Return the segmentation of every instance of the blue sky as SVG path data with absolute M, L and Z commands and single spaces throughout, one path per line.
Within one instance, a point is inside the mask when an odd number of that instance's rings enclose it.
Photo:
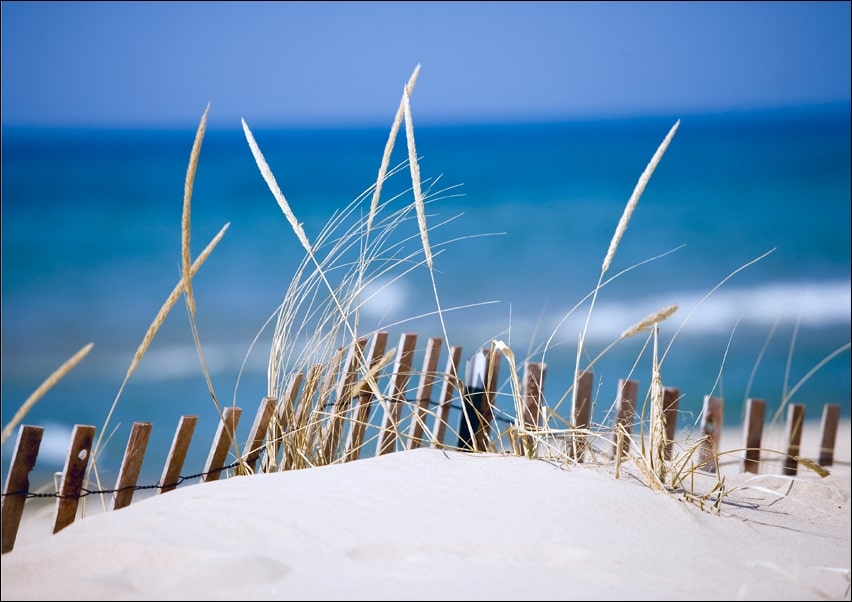
M 655 115 L 678 117 L 686 114 L 850 102 L 850 2 L 115 2 L 2 2 L 2 121 L 4 126 L 136 127 L 194 127 L 207 103 L 211 103 L 210 126 L 238 128 L 241 116 L 253 125 L 386 125 L 393 117 L 405 82 L 418 62 L 422 70 L 411 105 L 418 123 L 494 122 Z

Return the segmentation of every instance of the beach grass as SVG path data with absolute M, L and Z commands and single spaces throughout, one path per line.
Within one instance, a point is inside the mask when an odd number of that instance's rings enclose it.
M 447 351 L 456 343 L 444 317 L 449 311 L 476 311 L 477 304 L 444 308 L 436 276 L 439 260 L 450 243 L 433 244 L 431 236 L 442 224 L 430 224 L 429 205 L 452 197 L 457 191 L 421 177 L 416 144 L 412 99 L 420 67 L 416 67 L 406 84 L 381 158 L 376 183 L 329 219 L 325 227 L 312 240 L 292 209 L 247 122 L 242 120 L 243 133 L 262 177 L 305 253 L 281 302 L 254 340 L 256 345 L 266 328 L 272 331 L 267 370 L 267 394 L 277 405 L 263 444 L 260 468 L 246 464 L 234 432 L 230 440 L 236 474 L 290 470 L 347 462 L 366 456 L 425 446 L 538 458 L 570 465 L 607 465 L 618 479 L 624 465 L 631 462 L 650 488 L 683 495 L 703 507 L 709 496 L 699 496 L 687 486 L 695 472 L 709 470 L 702 455 L 713 440 L 706 433 L 680 443 L 680 453 L 669 458 L 666 417 L 663 405 L 663 363 L 688 315 L 663 351 L 659 347 L 659 325 L 678 313 L 679 305 L 667 305 L 632 325 L 593 358 L 584 344 L 596 300 L 607 284 L 625 272 L 610 275 L 613 259 L 642 195 L 678 129 L 679 120 L 670 128 L 638 179 L 609 244 L 596 285 L 564 318 L 588 304 L 585 327 L 578 337 L 573 384 L 557 396 L 540 397 L 535 412 L 530 409 L 523 372 L 532 362 L 544 367 L 556 330 L 522 359 L 498 336 L 484 343 L 483 391 L 462 379 L 459 363 L 448 360 L 446 367 L 418 367 L 413 361 L 418 352 L 412 331 L 428 317 L 439 332 L 420 333 L 434 336 Z M 647 336 L 643 351 L 652 348 L 650 384 L 634 422 L 639 434 L 617 422 L 577 424 L 580 383 L 600 359 L 623 340 Z M 206 127 L 209 105 L 202 116 L 190 155 L 185 182 L 181 226 L 181 276 L 144 335 L 99 432 L 89 468 L 100 489 L 98 457 L 110 435 L 109 423 L 124 389 L 170 311 L 183 298 L 214 412 L 222 419 L 223 409 L 207 369 L 202 338 L 195 321 L 196 309 L 192 280 L 226 233 L 227 223 L 193 261 L 190 247 L 192 190 Z M 435 306 L 431 312 L 377 328 L 363 327 L 362 308 L 392 282 L 416 276 L 427 285 Z M 92 345 L 80 350 L 40 386 L 3 429 L 4 440 L 43 394 L 81 361 Z M 402 178 L 407 171 L 410 184 L 404 191 L 382 199 L 389 178 Z M 390 161 L 400 132 L 404 132 L 407 159 L 392 167 Z M 715 509 L 724 494 L 724 481 L 720 474 L 711 492 Z M 735 270 L 708 292 L 705 299 L 737 273 L 767 255 L 763 255 Z M 404 330 L 398 345 L 388 347 L 388 330 Z M 439 390 L 447 395 L 435 403 L 422 392 Z M 803 458 L 802 465 L 821 475 L 823 468 Z M 849 349 L 848 344 L 827 355 L 826 362 Z M 448 409 L 454 404 L 460 419 L 450 421 Z M 801 380 L 785 397 L 783 406 L 801 384 Z

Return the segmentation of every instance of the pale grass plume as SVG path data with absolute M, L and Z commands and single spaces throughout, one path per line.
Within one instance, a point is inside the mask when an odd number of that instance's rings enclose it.
M 39 386 L 27 399 L 18 410 L 8 424 L 3 428 L 1 444 L 5 442 L 15 428 L 23 419 L 33 406 L 89 353 L 95 344 L 90 342 L 79 350 L 67 360 L 44 381 Z
M 259 148 L 246 122 L 242 119 L 242 127 L 252 153 L 259 168 L 262 176 L 296 235 L 299 241 L 308 253 L 312 253 L 312 248 L 301 223 L 297 219 L 283 193 L 278 185 L 274 175 Z
M 679 306 L 676 304 L 672 304 L 661 309 L 653 313 L 624 331 L 620 334 L 620 339 L 630 338 L 647 330 L 653 326 L 665 320 L 678 310 Z
M 182 270 L 186 291 L 187 304 L 191 317 L 195 316 L 196 306 L 192 288 L 191 278 L 189 274 L 191 268 L 190 231 L 191 201 L 193 186 L 202 144 L 206 128 L 207 117 L 210 107 L 209 102 L 201 118 L 191 152 L 185 180 L 181 229 Z
M 641 196 L 646 188 L 647 184 L 667 149 L 679 126 L 681 120 L 677 120 L 655 153 L 638 180 L 620 219 L 602 265 L 601 276 L 608 271 L 617 248 Z
M 404 116 L 404 111 L 405 99 L 400 104 L 394 119 L 384 151 L 379 170 L 375 189 L 372 198 L 366 228 L 368 235 L 377 211 L 383 185 L 387 174 L 392 152 L 398 132 Z M 414 88 L 420 70 L 420 66 L 418 63 L 404 88 L 404 98 L 410 98 Z
M 425 211 L 419 166 L 415 144 L 413 122 L 411 113 L 410 100 L 406 89 L 403 95 L 403 101 L 406 129 L 406 136 L 415 206 L 422 244 L 426 259 L 427 266 L 430 271 L 434 268 L 430 244 L 428 238 L 428 230 L 425 215 Z

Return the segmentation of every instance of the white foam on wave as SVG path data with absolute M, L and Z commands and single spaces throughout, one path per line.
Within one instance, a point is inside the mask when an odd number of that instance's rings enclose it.
M 196 347 L 192 345 L 172 345 L 160 348 L 153 347 L 148 350 L 141 360 L 132 378 L 149 382 L 174 380 L 202 374 L 202 365 Z M 236 344 L 216 343 L 204 343 L 202 348 L 206 366 L 211 375 L 227 374 L 236 375 L 243 363 L 249 343 Z M 243 369 L 250 372 L 266 371 L 268 350 L 264 348 L 255 353 L 250 354 Z M 127 359 L 116 359 L 116 370 L 122 366 L 126 371 Z
M 849 327 L 852 310 L 852 284 L 849 280 L 832 282 L 776 283 L 752 287 L 734 288 L 720 288 L 708 296 L 706 292 L 676 291 L 619 302 L 604 301 L 605 292 L 598 300 L 593 310 L 588 332 L 590 338 L 605 340 L 615 339 L 625 330 L 651 314 L 671 304 L 678 304 L 678 311 L 667 320 L 665 328 L 672 331 L 680 327 L 679 336 L 712 335 L 727 335 L 735 328 L 747 326 L 764 327 L 798 323 L 800 328 L 814 328 L 836 325 Z M 575 337 L 584 327 L 587 309 L 582 309 L 566 319 L 559 329 L 560 334 Z M 553 316 L 552 320 L 555 325 L 561 318 Z
M 829 326 L 850 327 L 852 311 L 852 284 L 848 281 L 801 283 L 776 283 L 754 287 L 721 288 L 708 296 L 706 291 L 674 291 L 628 300 L 608 301 L 605 291 L 600 295 L 592 312 L 586 336 L 587 342 L 607 343 L 615 340 L 627 329 L 646 317 L 671 304 L 677 304 L 680 308 L 661 325 L 661 332 L 679 336 L 729 336 L 733 330 L 751 326 L 768 329 L 776 323 L 780 326 L 798 324 L 800 328 L 817 328 Z M 152 347 L 143 358 L 134 378 L 147 381 L 167 381 L 201 374 L 201 363 L 193 345 L 174 345 L 162 348 Z M 585 327 L 587 304 L 568 316 L 554 312 L 547 317 L 514 315 L 511 320 L 513 336 L 534 335 L 541 343 L 554 331 L 553 343 L 574 343 Z M 376 283 L 367 291 L 361 315 L 385 323 L 394 314 L 406 311 L 407 290 L 402 283 Z M 238 344 L 206 343 L 202 346 L 210 374 L 237 375 L 250 346 L 247 341 Z M 494 317 L 477 321 L 474 312 L 465 314 L 464 320 L 457 326 L 466 332 L 453 331 L 456 335 L 481 336 L 483 341 L 495 336 Z M 250 354 L 243 370 L 255 374 L 265 374 L 269 357 L 269 348 L 263 344 Z M 117 359 L 116 370 L 124 371 L 129 359 Z

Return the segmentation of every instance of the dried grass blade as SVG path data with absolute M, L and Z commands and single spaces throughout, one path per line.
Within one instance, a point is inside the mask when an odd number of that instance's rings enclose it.
M 377 210 L 383 183 L 388 171 L 392 152 L 398 132 L 404 116 L 404 100 L 403 98 L 396 113 L 384 151 L 372 199 L 366 229 L 369 234 Z M 410 97 L 415 85 L 420 69 L 419 63 L 415 68 L 404 89 L 404 96 Z
M 191 264 L 190 237 L 190 223 L 192 191 L 203 139 L 206 128 L 207 117 L 210 107 L 209 102 L 200 121 L 190 156 L 185 182 L 181 228 L 182 268 L 182 274 L 184 279 L 190 316 L 194 318 L 196 307 L 192 287 L 190 274 Z
M 425 215 L 425 208 L 421 184 L 421 180 L 414 136 L 413 122 L 411 113 L 410 100 L 406 89 L 403 95 L 403 101 L 406 130 L 406 135 L 412 183 L 419 230 L 428 268 L 432 272 L 433 264 L 431 249 L 428 238 L 428 232 Z
M 312 255 L 312 249 L 301 223 L 299 223 L 289 204 L 281 190 L 254 138 L 246 122 L 242 119 L 242 126 L 250 148 L 253 155 L 263 177 L 303 247 Z
M 0 444 L 4 443 L 16 426 L 20 423 L 32 407 L 62 378 L 80 362 L 89 352 L 95 343 L 89 343 L 78 351 L 47 378 L 27 399 L 15 414 L 12 419 L 3 429 Z
M 603 262 L 601 276 L 608 270 L 621 239 L 627 228 L 630 219 L 646 186 L 679 127 L 680 120 L 677 120 L 657 150 L 641 175 L 626 206 L 620 219 L 614 235 L 610 243 L 607 253 Z

